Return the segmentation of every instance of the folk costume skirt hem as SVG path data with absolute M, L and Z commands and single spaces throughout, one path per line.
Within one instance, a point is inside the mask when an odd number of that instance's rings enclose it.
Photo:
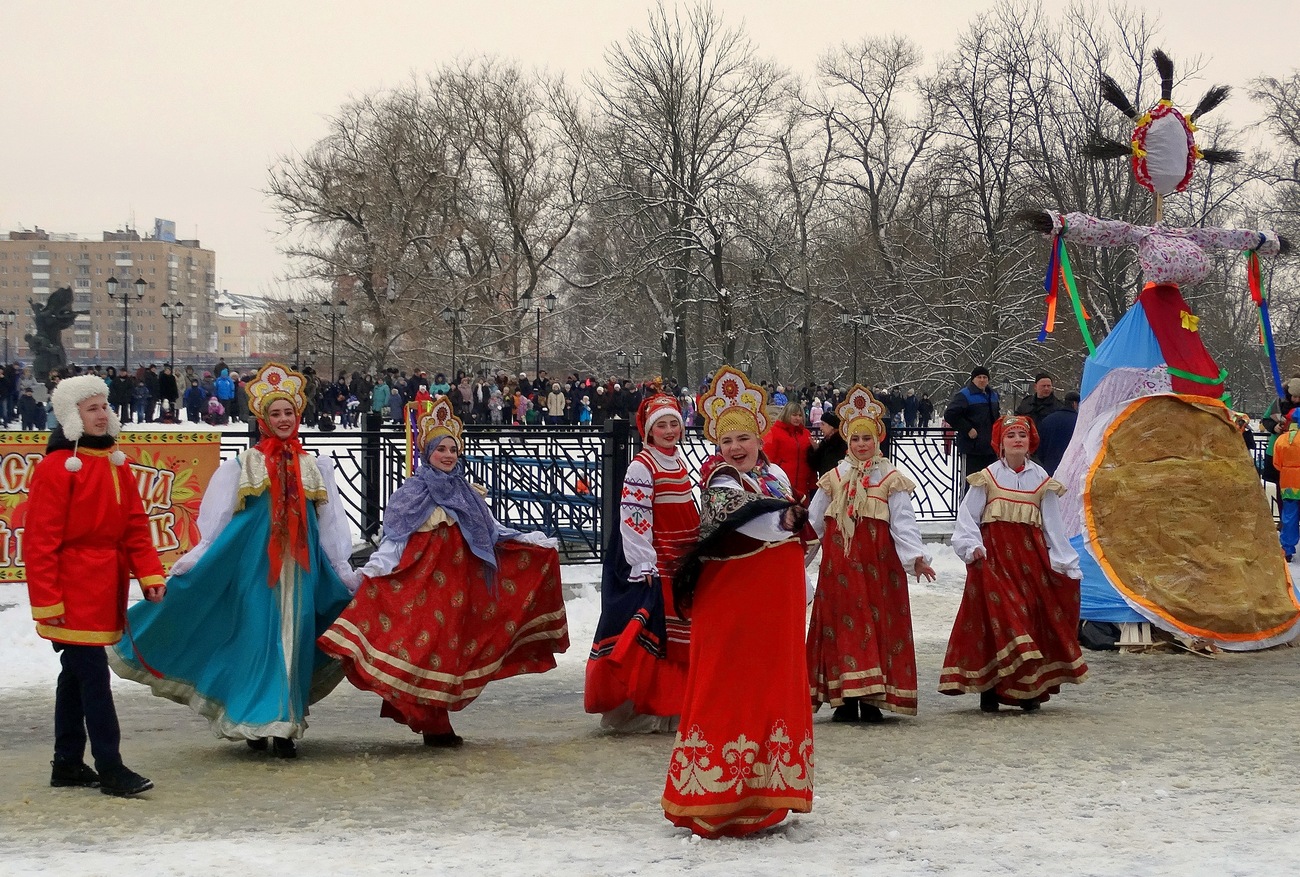
M 939 687 L 941 693 L 954 695 L 995 690 L 1004 703 L 1025 700 L 1046 701 L 1066 683 L 1083 683 L 1088 673 L 1077 639 L 1080 601 L 1079 583 L 1052 570 L 1043 531 L 1035 526 L 1009 522 L 990 522 L 982 526 L 987 559 L 968 566 L 964 596 L 950 636 Z

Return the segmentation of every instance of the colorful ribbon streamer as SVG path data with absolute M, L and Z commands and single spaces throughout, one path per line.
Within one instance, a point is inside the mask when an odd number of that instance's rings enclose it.
M 1261 342 L 1268 356 L 1277 393 L 1279 398 L 1285 399 L 1280 369 L 1277 359 L 1268 311 L 1267 292 L 1263 285 L 1259 260 L 1257 252 L 1253 250 L 1246 252 L 1247 266 L 1247 278 L 1252 300 L 1258 309 L 1259 317 Z
M 1056 307 L 1059 289 L 1063 284 L 1068 292 L 1079 329 L 1090 355 L 1096 353 L 1096 346 L 1086 324 L 1090 317 L 1080 299 L 1064 241 L 1064 227 L 1061 232 L 1053 235 L 1053 244 L 1044 281 L 1046 293 L 1047 313 L 1038 338 L 1040 343 L 1045 341 L 1048 333 L 1053 332 L 1055 327 Z

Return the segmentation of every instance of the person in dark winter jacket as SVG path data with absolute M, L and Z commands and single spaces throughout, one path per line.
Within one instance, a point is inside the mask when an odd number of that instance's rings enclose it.
M 992 427 L 1000 415 L 1000 403 L 998 395 L 990 386 L 990 376 L 987 368 L 979 366 L 972 370 L 969 382 L 955 394 L 944 414 L 944 420 L 954 429 L 957 448 L 965 457 L 965 475 L 968 476 L 985 468 L 998 459 L 992 445 Z
M 1079 393 L 1071 392 L 1066 394 L 1063 407 L 1047 414 L 1038 424 L 1040 442 L 1036 452 L 1037 460 L 1050 476 L 1054 474 L 1072 437 L 1077 421 L 1077 414 L 1080 398 Z
M 1055 395 L 1052 376 L 1044 372 L 1035 375 L 1034 393 L 1022 400 L 1015 410 L 1015 414 L 1032 417 L 1041 434 L 1042 422 L 1046 416 L 1065 407 L 1063 402 Z
M 158 390 L 160 399 L 169 403 L 171 408 L 175 409 L 181 393 L 172 366 L 169 364 L 164 367 L 162 372 L 158 377 Z
M 187 414 L 187 420 L 192 423 L 197 423 L 201 419 L 202 411 L 207 399 L 207 395 L 197 378 L 190 381 L 190 386 L 186 389 L 183 399 Z
M 38 411 L 40 414 L 41 429 L 44 425 L 44 407 L 34 397 L 33 389 L 29 387 L 23 391 L 18 400 L 17 407 L 22 431 L 30 431 L 37 428 Z
M 839 432 L 840 418 L 832 410 L 823 414 L 819 427 L 822 437 L 820 443 L 810 451 L 810 462 L 818 478 L 833 469 L 847 456 L 848 450 L 847 444 Z
M 934 412 L 934 404 L 928 394 L 922 394 L 918 406 L 918 423 L 923 428 L 930 426 Z

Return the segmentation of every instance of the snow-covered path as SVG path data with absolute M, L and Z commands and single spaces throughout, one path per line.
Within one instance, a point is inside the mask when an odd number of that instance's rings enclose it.
M 139 801 L 111 799 L 93 792 L 47 787 L 55 661 L 31 631 L 22 591 L 1 591 L 0 632 L 0 872 L 163 875 L 268 873 L 565 875 L 1074 874 L 1269 875 L 1291 873 L 1300 854 L 1295 824 L 1300 803 L 1296 722 L 1300 700 L 1300 651 L 1288 647 L 1254 655 L 1089 655 L 1091 679 L 1067 690 L 1036 714 L 982 715 L 972 697 L 946 698 L 934 692 L 948 629 L 960 598 L 962 571 L 951 550 L 941 548 L 938 583 L 912 589 L 921 691 L 920 716 L 864 727 L 831 725 L 825 709 L 816 722 L 817 777 L 815 809 L 758 838 L 699 843 L 666 823 L 658 806 L 671 736 L 613 737 L 599 734 L 595 718 L 581 713 L 583 665 L 599 602 L 590 586 L 568 602 L 574 645 L 554 673 L 496 683 L 454 722 L 468 743 L 459 751 L 428 750 L 407 730 L 378 717 L 378 698 L 343 686 L 316 708 L 297 762 L 281 762 L 211 738 L 204 721 L 130 683 L 115 683 L 128 763 L 155 780 L 158 789 Z M 591 569 L 567 567 L 566 581 L 590 579 Z

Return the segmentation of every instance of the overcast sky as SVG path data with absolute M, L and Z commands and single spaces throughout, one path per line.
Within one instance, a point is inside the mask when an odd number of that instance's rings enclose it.
M 0 90 L 0 232 L 26 226 L 90 236 L 130 223 L 149 231 L 155 216 L 176 220 L 178 233 L 217 251 L 219 286 L 241 293 L 269 292 L 286 267 L 277 252 L 276 223 L 260 190 L 275 156 L 308 147 L 325 132 L 324 119 L 351 96 L 396 84 L 460 54 L 495 54 L 564 72 L 573 79 L 601 66 L 604 47 L 646 22 L 647 0 L 480 0 L 476 2 L 276 0 L 175 3 L 0 0 L 4 85 Z M 958 33 L 991 0 L 716 0 L 728 23 L 744 23 L 762 52 L 796 72 L 812 73 L 818 55 L 834 44 L 866 35 L 906 34 L 933 57 L 951 49 Z M 1134 0 L 1132 6 L 1160 14 L 1165 49 L 1175 57 L 1202 54 L 1206 78 L 1236 87 L 1234 115 L 1250 113 L 1247 82 L 1257 75 L 1287 76 L 1299 64 L 1300 4 L 1292 0 L 1261 0 L 1243 5 L 1195 0 L 1174 3 Z

